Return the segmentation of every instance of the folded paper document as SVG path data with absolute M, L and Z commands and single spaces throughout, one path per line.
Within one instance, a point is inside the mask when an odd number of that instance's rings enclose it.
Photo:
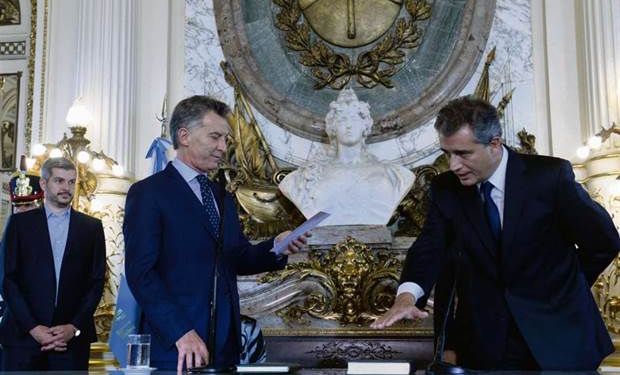
M 373 374 L 392 375 L 408 375 L 414 373 L 414 368 L 409 362 L 399 361 L 352 361 L 348 362 L 347 375 L 369 375 Z

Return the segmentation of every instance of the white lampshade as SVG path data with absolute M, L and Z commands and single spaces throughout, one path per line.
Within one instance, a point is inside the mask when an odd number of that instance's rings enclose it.
M 88 124 L 92 121 L 92 116 L 90 112 L 82 102 L 80 98 L 77 98 L 73 103 L 67 114 L 66 119 L 67 123 L 73 126 L 84 126 Z

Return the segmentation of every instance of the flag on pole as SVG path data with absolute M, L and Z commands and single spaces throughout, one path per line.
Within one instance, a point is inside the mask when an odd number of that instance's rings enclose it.
M 108 343 L 111 350 L 122 368 L 125 368 L 127 363 L 127 339 L 130 334 L 138 333 L 141 311 L 139 306 L 132 294 L 127 283 L 124 272 L 120 276 L 120 281 L 116 304 L 116 309 L 112 325 Z M 166 149 L 173 144 L 167 139 L 162 137 L 158 137 L 152 143 L 146 155 L 146 159 L 153 158 L 153 174 L 154 174 L 164 169 L 167 163 Z

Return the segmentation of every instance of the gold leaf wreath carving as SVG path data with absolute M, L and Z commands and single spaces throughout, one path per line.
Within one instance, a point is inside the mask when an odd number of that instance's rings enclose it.
M 431 7 L 426 0 L 405 0 L 405 7 L 409 15 L 409 19 L 399 18 L 393 31 L 389 33 L 371 49 L 359 54 L 354 65 L 347 55 L 337 53 L 322 41 L 318 40 L 312 40 L 310 28 L 306 22 L 301 20 L 301 11 L 297 0 L 273 0 L 274 4 L 280 8 L 280 12 L 276 15 L 275 26 L 285 33 L 285 38 L 288 48 L 300 53 L 299 62 L 303 65 L 311 68 L 310 72 L 315 80 L 314 88 L 318 90 L 328 86 L 333 89 L 339 90 L 345 87 L 353 75 L 358 83 L 367 88 L 372 88 L 379 84 L 392 89 L 393 84 L 390 78 L 397 72 L 397 66 L 405 61 L 405 55 L 404 49 L 413 49 L 420 45 L 422 38 L 422 32 L 416 23 L 429 18 L 431 13 Z

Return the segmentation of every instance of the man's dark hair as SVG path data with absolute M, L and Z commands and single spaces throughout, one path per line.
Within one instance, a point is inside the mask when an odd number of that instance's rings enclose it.
M 49 179 L 52 175 L 53 169 L 56 168 L 67 170 L 71 170 L 76 171 L 76 167 L 74 163 L 70 160 L 64 157 L 58 157 L 56 158 L 50 158 L 46 160 L 43 164 L 41 168 L 40 174 L 42 179 L 49 181 Z
M 170 133 L 174 149 L 178 149 L 177 129 L 184 128 L 190 130 L 202 126 L 202 121 L 205 115 L 209 112 L 213 112 L 222 117 L 226 117 L 230 113 L 230 109 L 225 103 L 209 97 L 201 95 L 196 95 L 184 99 L 177 104 L 173 111 L 169 126 L 170 128 Z
M 464 96 L 453 100 L 448 103 L 439 111 L 434 127 L 443 137 L 449 137 L 458 131 L 464 126 L 469 126 L 472 131 L 477 142 L 484 144 L 490 142 L 493 138 L 502 136 L 502 131 L 497 111 L 495 107 L 486 101 L 468 96 Z

